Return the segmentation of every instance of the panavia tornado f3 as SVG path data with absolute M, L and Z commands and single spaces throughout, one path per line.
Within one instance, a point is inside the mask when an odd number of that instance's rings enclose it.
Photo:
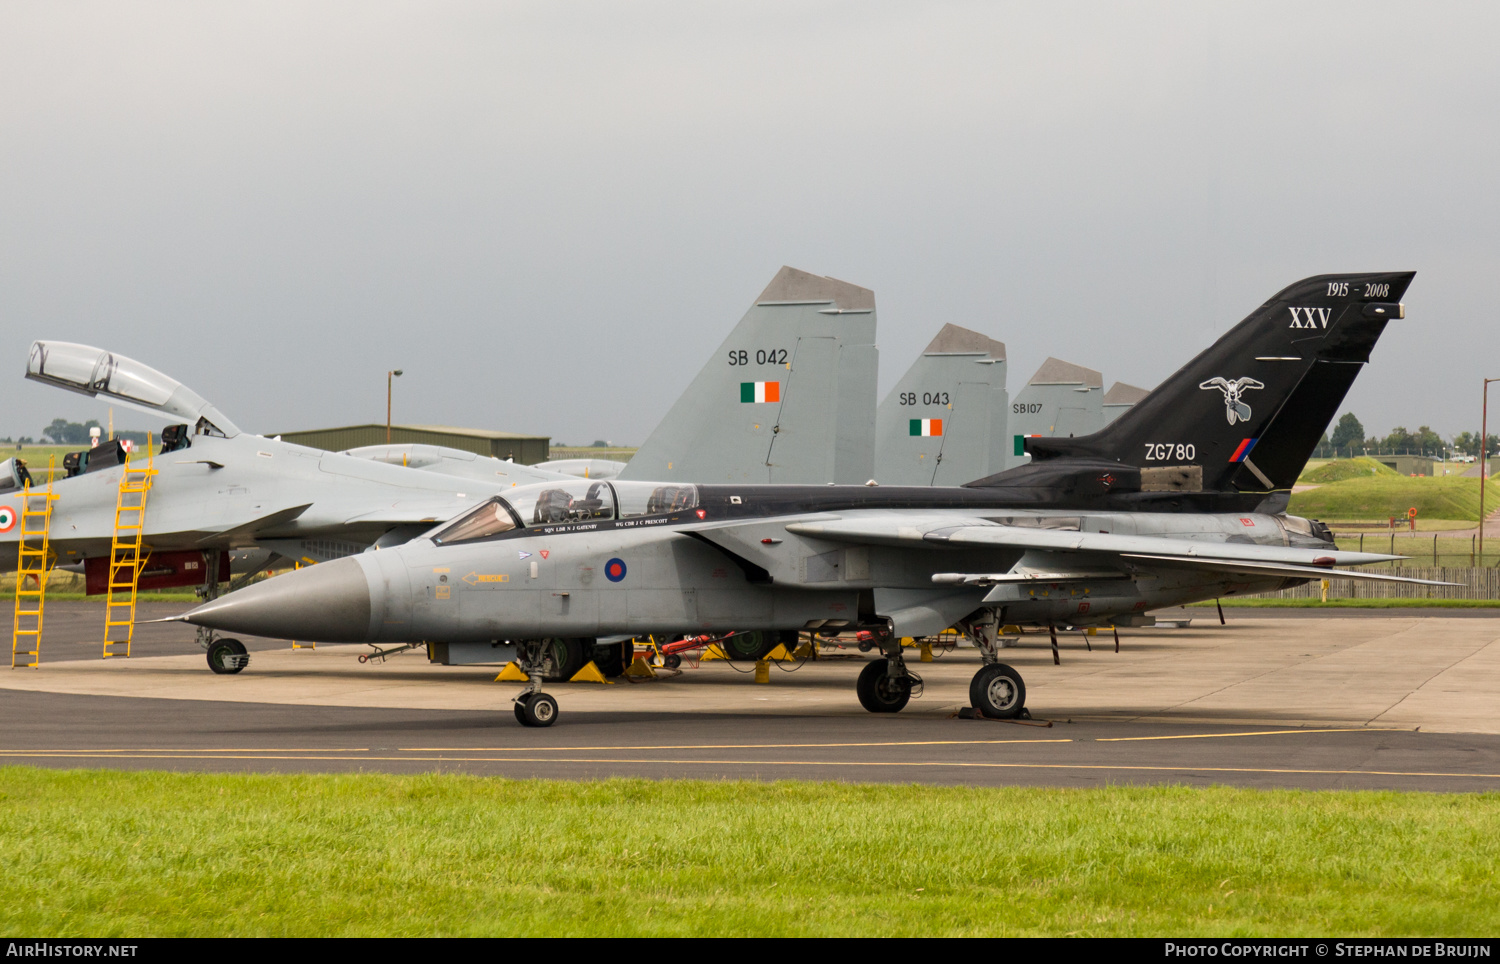
M 514 704 L 525 725 L 547 725 L 557 718 L 557 702 L 539 689 L 559 640 L 590 641 L 649 633 L 809 632 L 868 631 L 886 657 L 867 663 L 856 684 L 860 702 L 872 712 L 898 712 L 921 683 L 903 661 L 900 639 L 958 627 L 973 640 L 985 660 L 970 686 L 971 701 L 985 717 L 1016 717 L 1025 711 L 1025 681 L 999 658 L 997 627 L 1006 624 L 1115 624 L 1152 609 L 1229 595 L 1268 591 L 1327 576 L 1417 582 L 1383 574 L 1341 569 L 1401 557 L 1338 551 L 1326 525 L 1284 514 L 1290 488 L 1389 320 L 1405 316 L 1401 302 L 1412 272 L 1317 276 L 1286 287 L 1103 430 L 1084 437 L 1026 439 L 1030 463 L 959 486 L 801 485 L 583 480 L 516 487 L 403 545 L 319 565 L 234 592 L 184 615 L 185 621 L 227 632 L 334 642 L 419 642 L 477 648 L 517 661 L 530 679 Z

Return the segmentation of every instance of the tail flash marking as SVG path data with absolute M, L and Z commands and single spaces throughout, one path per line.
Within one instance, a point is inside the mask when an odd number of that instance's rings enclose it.
M 943 436 L 943 419 L 909 419 L 909 436 L 938 437 Z
M 1229 462 L 1234 463 L 1245 461 L 1259 439 L 1245 438 L 1230 457 Z
M 1026 456 L 1025 445 L 1025 439 L 1030 438 L 1041 438 L 1041 434 L 1019 435 L 1014 435 L 1014 455 L 1018 457 Z
M 780 381 L 771 381 L 769 382 L 756 382 L 740 383 L 740 403 L 780 403 Z

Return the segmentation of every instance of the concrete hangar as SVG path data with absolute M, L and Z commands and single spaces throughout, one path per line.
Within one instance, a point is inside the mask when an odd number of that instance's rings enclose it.
M 392 424 L 389 428 L 389 439 L 384 422 L 350 426 L 279 433 L 284 441 L 329 451 L 340 451 L 367 446 L 387 444 L 421 444 L 450 447 L 500 459 L 509 459 L 522 464 L 535 464 L 549 460 L 550 436 L 537 436 L 506 432 L 445 426 Z

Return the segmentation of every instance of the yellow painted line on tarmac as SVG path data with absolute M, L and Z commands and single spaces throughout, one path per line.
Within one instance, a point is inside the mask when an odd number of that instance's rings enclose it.
M 758 749 L 827 748 L 915 746 L 955 746 L 1042 743 L 1066 743 L 1075 742 L 1070 738 L 1045 739 L 942 741 L 859 742 L 843 743 L 797 743 L 747 744 L 586 746 L 556 747 L 433 747 L 399 748 L 402 752 L 527 752 L 572 751 L 650 750 Z
M 628 764 L 693 766 L 752 766 L 888 768 L 1030 769 L 1079 771 L 1228 773 L 1325 776 L 1384 776 L 1418 778 L 1468 778 L 1500 780 L 1500 773 L 1477 773 L 1422 771 L 1384 771 L 1281 768 L 1019 763 L 936 761 L 744 760 L 697 760 L 634 758 L 456 757 L 290 756 L 286 757 L 236 754 L 169 755 L 144 753 L 112 756 L 107 759 L 298 760 L 470 763 L 605 764 L 609 765 Z M 19 757 L 88 758 L 84 751 L 47 752 L 43 751 L 12 752 L 0 751 L 0 756 Z
M 300 748 L 270 748 L 262 749 L 254 748 L 237 747 L 233 748 L 188 748 L 184 749 L 164 748 L 102 748 L 83 750 L 71 750 L 47 751 L 46 755 L 74 753 L 90 755 L 143 753 L 141 752 L 166 754 L 177 753 L 358 753 L 372 752 L 367 748 Z M 0 750 L 0 756 L 15 755 L 24 751 L 10 751 Z
M 1316 734 L 1350 732 L 1409 732 L 1391 728 L 1347 727 L 1346 728 L 1310 729 L 1295 729 L 1264 731 L 1147 736 L 1116 738 L 1096 738 L 1094 742 L 1116 742 L 1197 739 L 1295 734 Z

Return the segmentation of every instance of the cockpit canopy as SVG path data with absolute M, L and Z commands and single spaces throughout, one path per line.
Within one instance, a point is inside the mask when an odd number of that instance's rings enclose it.
M 698 489 L 692 485 L 579 479 L 575 481 L 552 481 L 514 488 L 503 497 L 492 498 L 446 526 L 432 536 L 434 543 L 441 545 L 478 541 L 499 536 L 516 529 L 563 527 L 595 522 L 664 515 L 695 509 L 698 504 Z
M 99 348 L 73 343 L 38 340 L 31 345 L 26 377 L 92 397 L 102 396 L 126 406 L 187 421 L 194 426 L 194 434 L 227 437 L 239 434 L 240 430 L 211 404 L 181 383 L 135 360 Z

